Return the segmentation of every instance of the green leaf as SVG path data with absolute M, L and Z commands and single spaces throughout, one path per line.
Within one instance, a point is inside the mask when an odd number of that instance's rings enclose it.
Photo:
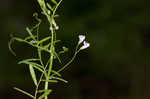
M 16 56 L 16 55 L 11 46 L 14 40 L 14 38 L 10 38 L 12 39 L 8 42 L 8 47 L 11 53 L 15 56 Z
M 32 36 L 29 36 L 24 39 L 25 40 L 33 39 L 32 38 Z M 35 39 L 37 37 L 33 35 Z
M 25 59 L 26 60 L 19 61 L 18 64 L 23 64 L 21 63 L 27 64 L 31 64 L 37 66 L 41 68 L 44 68 L 42 66 L 34 62 L 31 61 L 35 61 L 36 60 L 36 61 L 40 59 Z
M 53 10 L 52 6 L 48 3 L 47 2 L 47 6 L 52 12 Z
M 57 40 L 53 42 L 55 43 L 55 44 L 61 41 L 62 40 Z
M 38 40 L 38 44 L 40 44 L 52 38 L 50 37 L 52 36 L 49 36 L 45 38 L 39 41 Z
M 28 44 L 34 47 L 36 47 L 36 46 L 32 44 L 32 43 L 27 41 L 20 38 L 15 37 L 14 40 L 15 40 L 19 42 L 23 42 Z
M 46 91 L 45 90 L 38 90 L 38 93 L 42 93 Z
M 43 0 L 38 0 L 39 5 L 42 7 L 44 4 Z
M 59 81 L 55 80 L 41 80 L 41 81 L 53 83 L 57 83 Z
M 46 91 L 45 89 L 43 90 L 38 90 L 38 93 L 42 93 Z M 50 90 L 52 93 L 52 90 L 51 89 L 47 89 Z
M 36 40 L 29 28 L 27 27 L 26 29 L 29 34 L 32 38 L 32 39 L 36 41 Z
M 42 95 L 37 99 L 43 99 L 44 97 L 49 95 L 52 91 L 53 90 L 45 90 L 43 95 Z
M 30 63 L 29 66 L 29 68 L 32 79 L 35 85 L 37 86 L 37 81 L 35 72 L 33 67 Z
M 14 41 L 15 40 L 19 42 L 24 42 L 26 41 L 20 38 L 14 37 Z
M 30 65 L 36 69 L 43 73 L 45 73 L 43 69 L 45 68 L 40 65 L 36 63 L 27 61 L 30 59 L 27 60 L 24 60 L 19 62 L 18 64 L 22 64 L 23 63 L 28 65 L 29 66 Z
M 36 46 L 34 45 L 32 44 L 38 42 L 33 40 L 32 39 L 29 43 L 27 40 L 24 40 L 20 38 L 15 37 L 14 39 L 19 42 L 23 42 L 28 44 L 34 47 Z
M 50 71 L 55 74 L 60 77 L 61 77 L 61 74 L 54 70 Z
M 31 59 L 24 59 L 24 60 L 19 62 L 19 63 L 32 61 L 40 61 L 40 59 L 33 58 Z
M 29 93 L 18 88 L 14 87 L 14 89 L 30 97 L 34 99 L 34 96 Z
M 18 38 L 15 37 L 14 39 L 20 42 L 23 42 L 28 44 L 32 46 L 33 47 L 40 48 L 38 49 L 43 50 L 49 53 L 51 52 L 46 48 L 42 46 L 42 47 L 39 46 L 35 44 L 32 43 L 36 42 L 34 43 L 38 42 L 34 40 L 34 41 L 29 42 L 25 40 Z M 59 40 L 55 41 L 57 42 L 53 42 L 56 43 L 61 41 Z
M 56 4 L 58 3 L 54 0 L 50 0 L 55 4 Z
M 69 82 L 65 80 L 62 78 L 52 76 L 54 77 L 51 78 L 62 81 L 63 82 L 67 83 Z

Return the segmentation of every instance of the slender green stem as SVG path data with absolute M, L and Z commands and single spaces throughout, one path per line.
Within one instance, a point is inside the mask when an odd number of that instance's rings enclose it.
M 79 45 L 77 45 L 75 51 L 75 52 L 71 60 L 61 68 L 57 71 L 58 73 L 64 70 L 67 66 L 71 64 L 80 50 L 78 50 Z
M 39 86 L 43 77 L 44 74 L 42 73 L 38 82 L 37 86 L 36 87 L 35 94 L 34 98 L 36 99 L 38 91 Z M 38 47 L 38 57 L 39 55 L 41 65 L 44 66 L 41 56 L 41 51 Z M 46 70 L 44 68 L 45 74 L 46 72 Z M 46 76 L 46 74 L 44 75 Z
M 52 15 L 51 16 L 47 13 L 45 9 L 46 9 L 46 5 L 44 4 L 46 4 L 44 0 L 43 1 L 43 6 L 41 6 L 42 10 L 44 14 L 47 18 L 48 21 L 50 25 L 50 29 L 49 27 L 51 34 L 52 37 L 51 40 L 50 55 L 49 64 L 48 71 L 46 77 L 45 88 L 43 89 L 48 90 L 48 82 L 47 82 L 49 79 L 49 77 L 51 73 L 53 65 L 54 53 L 55 49 L 54 42 L 54 35 L 53 22 L 55 13 L 58 7 L 62 1 L 63 0 L 60 0 L 60 1 L 56 6 L 54 10 Z M 48 99 L 48 96 L 45 96 L 45 99 Z M 40 2 L 39 3 L 40 5 Z
M 58 73 L 64 70 L 67 66 L 71 64 L 75 58 L 77 54 L 78 53 L 75 53 L 71 60 L 65 65 L 63 67 L 57 71 Z
M 39 81 L 36 88 L 35 95 L 35 99 L 36 99 L 38 91 L 39 86 L 41 82 L 44 75 L 43 73 L 42 73 L 40 77 Z M 46 67 L 47 69 L 48 63 L 50 61 L 48 61 L 44 69 L 45 71 L 45 74 L 46 72 Z M 46 78 L 47 76 L 47 75 L 46 73 L 45 75 Z
M 53 45 L 54 39 L 54 32 L 52 26 L 52 24 L 50 22 L 51 27 L 50 25 L 50 29 L 52 36 L 51 40 L 51 44 L 50 53 L 51 51 L 50 57 L 50 61 L 49 65 L 48 74 L 46 78 L 45 86 L 45 90 L 49 89 L 48 88 L 48 82 L 47 82 L 49 79 L 50 74 L 52 70 L 53 63 L 54 53 L 53 55 L 54 49 L 54 43 Z M 47 99 L 47 96 L 45 96 L 45 99 Z
M 36 87 L 35 94 L 34 98 L 35 96 L 35 99 L 36 99 L 38 92 L 39 86 L 43 77 L 44 74 L 41 74 L 39 81 Z

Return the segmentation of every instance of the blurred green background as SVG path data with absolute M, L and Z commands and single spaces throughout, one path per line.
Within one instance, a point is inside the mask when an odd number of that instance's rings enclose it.
M 60 29 L 57 34 L 58 38 L 62 40 L 62 43 L 72 51 L 75 45 L 78 41 L 78 35 L 82 34 L 86 35 L 87 40 L 91 43 L 91 47 L 83 51 L 79 54 L 75 60 L 69 67 L 66 71 L 61 73 L 64 74 L 64 78 L 70 82 L 68 84 L 60 83 L 52 85 L 51 86 L 55 91 L 50 95 L 50 99 L 150 99 L 150 30 L 150 0 L 64 0 L 59 9 L 57 13 L 61 16 L 56 19 L 57 23 L 60 27 Z M 17 62 L 27 57 L 34 56 L 36 51 L 30 51 L 33 49 L 25 45 L 27 44 L 14 43 L 12 47 L 15 51 L 17 55 L 16 57 L 12 55 L 8 48 L 8 42 L 10 39 L 10 34 L 16 35 L 20 37 L 24 37 L 27 35 L 25 30 L 26 26 L 31 26 L 35 21 L 31 15 L 35 12 L 40 12 L 40 9 L 36 1 L 37 0 L 0 0 L 0 99 L 30 99 L 16 91 L 12 87 L 18 87 L 32 93 L 32 89 L 34 88 L 33 83 L 31 80 L 28 69 L 25 65 L 18 65 Z M 42 24 L 40 28 L 42 35 L 46 34 L 48 29 L 46 25 Z M 72 55 L 70 51 L 67 56 L 70 56 Z M 67 60 L 68 58 L 64 58 Z

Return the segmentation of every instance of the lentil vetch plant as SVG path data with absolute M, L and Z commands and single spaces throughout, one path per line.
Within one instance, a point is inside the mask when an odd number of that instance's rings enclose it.
M 49 36 L 46 37 L 41 39 L 39 36 L 39 27 L 42 21 L 38 16 L 37 12 L 36 14 L 35 12 L 33 15 L 38 22 L 36 25 L 31 28 L 27 27 L 26 30 L 28 32 L 29 36 L 24 38 L 24 39 L 16 37 L 12 37 L 10 44 L 15 40 L 19 42 L 26 43 L 33 47 L 34 47 L 37 49 L 37 53 L 38 57 L 33 58 L 29 59 L 25 59 L 19 62 L 19 64 L 26 64 L 29 68 L 30 74 L 35 86 L 34 94 L 33 95 L 21 89 L 15 87 L 14 89 L 34 99 L 48 99 L 48 95 L 51 94 L 52 90 L 52 89 L 49 88 L 49 84 L 52 83 L 57 83 L 58 81 L 62 81 L 66 83 L 67 83 L 67 81 L 63 79 L 61 74 L 60 72 L 66 68 L 74 59 L 78 53 L 80 51 L 89 47 L 90 45 L 89 43 L 85 41 L 85 36 L 83 35 L 79 35 L 79 40 L 77 45 L 73 56 L 67 63 L 63 65 L 63 64 L 61 61 L 60 54 L 63 54 L 68 51 L 68 48 L 62 46 L 62 50 L 58 52 L 55 50 L 57 49 L 55 45 L 55 44 L 60 42 L 60 40 L 57 40 L 56 36 L 56 32 L 59 28 L 55 21 L 55 17 L 57 17 L 56 11 L 61 3 L 62 1 L 56 2 L 55 0 L 48 0 L 51 1 L 51 4 L 49 3 L 45 0 L 37 0 L 37 1 L 40 6 L 42 12 L 41 13 L 46 17 L 49 24 Z M 42 52 L 46 52 L 48 54 L 49 58 L 47 62 L 43 62 Z M 54 64 L 54 60 L 58 60 L 58 64 L 60 64 L 61 65 L 59 69 L 58 70 L 54 70 L 53 66 L 57 66 L 55 65 Z M 41 84 L 41 82 L 44 82 L 44 84 L 43 88 L 39 87 Z M 12 50 L 11 47 L 9 47 L 12 53 L 15 54 Z M 41 75 L 40 76 L 38 79 L 37 74 L 37 73 Z

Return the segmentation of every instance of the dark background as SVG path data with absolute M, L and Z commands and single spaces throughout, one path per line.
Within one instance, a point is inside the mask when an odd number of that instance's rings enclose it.
M 60 27 L 60 29 L 57 34 L 58 38 L 62 40 L 64 45 L 70 48 L 72 52 L 75 45 L 78 41 L 78 35 L 82 34 L 86 35 L 86 40 L 91 43 L 91 47 L 79 53 L 75 60 L 69 67 L 67 70 L 62 72 L 64 78 L 70 82 L 67 84 L 62 83 L 55 84 L 51 86 L 54 90 L 50 98 L 55 99 L 150 99 L 150 30 L 150 0 L 64 0 L 59 9 L 57 13 L 61 16 L 56 19 L 57 23 Z M 31 80 L 28 69 L 25 65 L 18 65 L 17 62 L 27 57 L 32 56 L 35 54 L 30 47 L 16 42 L 12 45 L 17 55 L 16 57 L 12 55 L 8 48 L 8 42 L 10 39 L 10 33 L 21 37 L 27 36 L 25 29 L 28 25 L 30 28 L 35 21 L 31 15 L 35 12 L 40 12 L 40 9 L 36 1 L 37 0 L 0 0 L 0 99 L 30 99 L 16 91 L 12 87 L 18 87 L 32 93 L 32 89 L 34 88 L 33 82 Z M 42 24 L 40 30 L 41 28 L 41 35 L 48 33 L 46 25 Z M 68 57 L 72 55 L 69 51 Z M 43 20 L 45 20 L 43 16 Z

